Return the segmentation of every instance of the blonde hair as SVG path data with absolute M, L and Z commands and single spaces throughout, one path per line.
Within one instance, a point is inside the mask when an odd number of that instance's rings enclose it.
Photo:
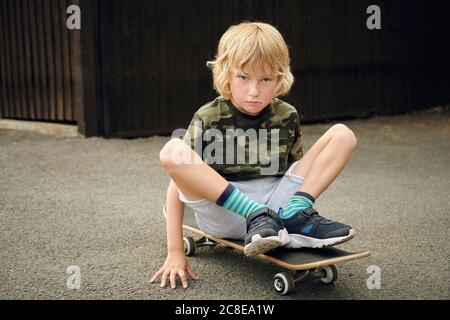
M 213 85 L 215 90 L 226 99 L 231 99 L 231 93 L 229 81 L 231 73 L 236 71 L 241 72 L 247 67 L 260 63 L 268 65 L 274 74 L 279 77 L 275 96 L 280 96 L 288 93 L 294 81 L 290 68 L 290 61 L 288 48 L 282 36 L 276 28 L 268 24 L 259 22 L 244 22 L 237 25 L 231 26 L 222 36 L 219 42 L 218 49 L 215 60 L 207 62 L 207 66 L 212 69 L 213 77 Z

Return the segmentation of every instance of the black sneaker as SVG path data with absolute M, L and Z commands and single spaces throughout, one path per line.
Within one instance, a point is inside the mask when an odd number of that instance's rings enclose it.
M 283 227 L 283 222 L 277 213 L 268 208 L 263 208 L 250 214 L 247 220 L 247 235 L 245 241 L 244 253 L 248 256 L 254 256 L 268 251 L 277 247 L 285 245 L 290 241 L 287 230 Z
M 354 230 L 348 225 L 342 223 L 329 220 L 319 215 L 315 209 L 311 208 L 307 208 L 298 212 L 292 217 L 287 219 L 283 219 L 283 222 L 289 234 L 290 242 L 284 247 L 293 248 L 299 248 L 303 247 L 312 248 L 319 248 L 331 246 L 345 242 L 353 238 L 354 234 Z

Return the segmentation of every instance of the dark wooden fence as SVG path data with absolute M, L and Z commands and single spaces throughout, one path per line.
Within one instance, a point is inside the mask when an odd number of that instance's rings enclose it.
M 54 16 L 58 11 L 64 18 L 67 1 L 22 1 L 2 0 L 0 21 L 2 28 L 1 70 L 0 77 L 2 94 L 0 116 L 63 121 L 77 121 L 87 135 L 102 135 L 108 137 L 129 137 L 171 133 L 174 128 L 186 127 L 196 109 L 217 95 L 212 89 L 210 72 L 205 65 L 206 61 L 213 58 L 221 35 L 231 25 L 244 20 L 268 22 L 276 26 L 284 36 L 290 48 L 292 67 L 296 81 L 289 95 L 283 98 L 299 108 L 303 122 L 405 112 L 450 102 L 450 38 L 446 19 L 450 6 L 448 1 L 387 1 L 279 0 L 176 1 L 172 0 L 80 0 L 82 15 L 82 29 L 78 40 L 73 40 L 72 33 L 61 27 L 61 17 Z M 366 8 L 373 3 L 381 6 L 382 30 L 368 30 L 366 26 Z M 76 48 L 79 43 L 80 77 L 71 74 L 77 63 L 71 55 L 72 47 Z M 74 116 L 75 96 L 71 88 L 80 88 L 80 116 Z M 32 16 L 41 12 L 46 19 L 24 22 L 24 15 Z
M 393 114 L 450 102 L 449 49 L 449 34 L 445 17 L 449 7 L 446 1 L 376 1 L 382 11 L 382 30 L 368 30 L 366 26 L 366 9 L 374 1 L 331 1 L 325 0 L 301 1 L 245 0 L 212 1 L 208 0 L 186 1 L 131 1 L 111 0 L 105 2 L 104 18 L 105 56 L 105 92 L 110 122 L 106 125 L 111 136 L 125 136 L 169 133 L 175 128 L 186 127 L 194 110 L 217 95 L 211 90 L 211 75 L 204 63 L 214 56 L 219 38 L 230 25 L 245 20 L 268 22 L 278 27 L 291 49 L 292 66 L 296 82 L 286 100 L 298 107 L 305 121 L 367 116 L 373 114 Z
M 13 1 L 1 0 L 0 5 L 0 40 L 1 44 L 0 57 L 1 100 L 0 117 L 9 118 L 67 122 L 76 122 L 75 107 L 78 103 L 74 83 L 79 62 L 75 51 L 76 42 L 66 28 L 66 9 L 69 1 L 59 0 L 52 0 L 33 1 L 23 0 Z

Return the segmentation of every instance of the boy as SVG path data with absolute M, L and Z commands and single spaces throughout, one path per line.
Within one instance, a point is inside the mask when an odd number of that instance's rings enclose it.
M 356 145 L 356 139 L 352 131 L 342 124 L 335 125 L 325 132 L 303 157 L 302 138 L 298 113 L 294 107 L 276 98 L 287 93 L 293 84 L 288 50 L 283 38 L 273 26 L 263 23 L 245 23 L 230 27 L 220 38 L 216 59 L 206 64 L 212 69 L 215 89 L 221 96 L 202 107 L 195 113 L 184 139 L 171 139 L 160 152 L 160 161 L 171 178 L 166 200 L 168 254 L 165 264 L 149 281 L 154 282 L 161 275 L 161 286 L 165 287 L 169 279 L 172 288 L 176 288 L 176 276 L 180 277 L 183 287 L 188 287 L 187 274 L 194 280 L 199 278 L 193 272 L 184 253 L 182 228 L 183 212 L 185 203 L 195 211 L 198 224 L 203 231 L 220 238 L 245 239 L 245 254 L 251 256 L 266 252 L 279 246 L 316 248 L 333 245 L 347 241 L 353 237 L 354 231 L 350 226 L 323 218 L 313 208 L 314 202 L 343 169 Z

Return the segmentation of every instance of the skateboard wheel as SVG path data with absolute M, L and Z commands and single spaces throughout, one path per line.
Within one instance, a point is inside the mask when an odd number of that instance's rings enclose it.
M 284 295 L 288 294 L 293 291 L 295 285 L 294 282 L 293 276 L 288 272 L 282 272 L 277 274 L 276 274 L 273 279 L 273 286 L 276 292 L 282 295 Z
M 187 236 L 189 237 L 183 237 L 184 247 L 184 251 L 187 257 L 188 256 L 193 255 L 195 252 L 196 245 L 195 240 L 191 237 Z
M 338 276 L 338 270 L 336 266 L 334 265 L 328 265 L 330 266 L 325 266 L 320 268 L 320 270 L 323 274 L 323 277 L 320 279 L 323 283 L 328 284 L 334 283 L 337 280 Z

